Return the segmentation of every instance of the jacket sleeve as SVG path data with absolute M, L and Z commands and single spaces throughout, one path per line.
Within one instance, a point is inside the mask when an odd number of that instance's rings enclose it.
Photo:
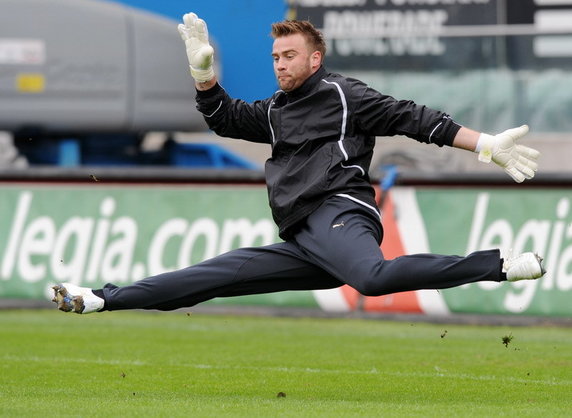
M 241 100 L 232 99 L 218 83 L 212 88 L 205 91 L 197 91 L 196 99 L 197 105 L 197 110 L 202 113 L 205 120 L 210 129 L 220 136 L 247 140 L 252 142 L 267 143 L 271 143 L 271 135 L 269 129 L 269 125 L 267 111 L 269 105 L 270 99 L 263 101 L 258 101 L 251 103 L 247 103 Z
M 370 135 L 379 136 L 386 136 L 403 135 L 425 143 L 433 143 L 439 146 L 452 146 L 453 140 L 461 126 L 452 120 L 448 114 L 405 100 L 397 100 L 390 96 L 384 95 L 375 90 L 364 85 L 359 84 L 353 86 L 355 97 L 360 97 L 355 113 L 356 121 L 359 128 Z

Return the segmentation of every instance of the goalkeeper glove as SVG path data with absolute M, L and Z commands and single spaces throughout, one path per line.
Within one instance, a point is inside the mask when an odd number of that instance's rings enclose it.
M 213 62 L 214 50 L 209 43 L 207 26 L 204 20 L 198 18 L 195 13 L 188 13 L 183 16 L 183 24 L 178 24 L 178 30 L 182 38 L 185 43 L 187 56 L 189 61 L 191 74 L 196 81 L 200 83 L 206 82 L 214 78 Z
M 541 155 L 537 150 L 521 145 L 516 144 L 516 141 L 527 133 L 529 129 L 527 124 L 519 127 L 510 129 L 494 136 L 482 133 L 480 135 L 475 151 L 479 153 L 478 159 L 482 162 L 489 163 L 491 160 L 504 169 L 516 182 L 520 183 L 527 179 L 533 178 L 538 167 L 536 160 Z

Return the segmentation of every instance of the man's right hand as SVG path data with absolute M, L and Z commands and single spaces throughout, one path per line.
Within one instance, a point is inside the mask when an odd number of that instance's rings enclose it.
M 209 43 L 207 24 L 194 13 L 188 13 L 183 16 L 183 24 L 178 24 L 178 30 L 186 46 L 186 50 L 190 68 L 191 74 L 197 83 L 205 83 L 213 79 L 215 76 L 213 68 L 213 62 L 214 50 Z

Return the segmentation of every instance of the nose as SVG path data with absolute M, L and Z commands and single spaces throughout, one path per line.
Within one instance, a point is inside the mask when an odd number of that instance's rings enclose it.
M 278 59 L 274 61 L 275 69 L 279 71 L 285 69 L 285 65 L 284 62 L 285 62 L 282 58 L 278 58 Z

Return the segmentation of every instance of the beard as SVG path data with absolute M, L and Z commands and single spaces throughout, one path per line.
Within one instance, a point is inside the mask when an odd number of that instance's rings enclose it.
M 279 78 L 277 79 L 280 89 L 286 92 L 288 92 L 295 89 L 295 80 L 291 77 L 286 77 L 284 78 Z
M 302 85 L 313 73 L 309 61 L 304 65 L 300 65 L 294 66 L 288 70 L 284 72 L 279 74 L 275 74 L 279 86 L 281 90 L 285 92 L 289 92 L 296 89 Z

